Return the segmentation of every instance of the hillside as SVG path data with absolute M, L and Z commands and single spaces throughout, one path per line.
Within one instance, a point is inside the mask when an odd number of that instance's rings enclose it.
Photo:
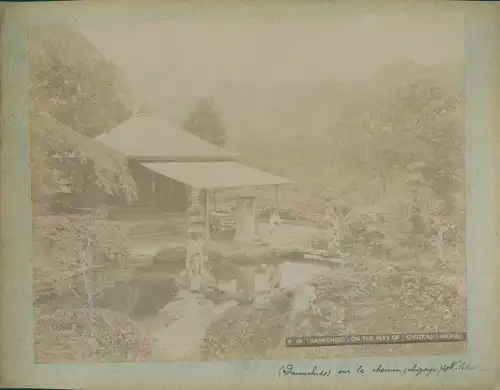
M 66 27 L 46 27 L 30 31 L 30 160 L 33 209 L 33 294 L 35 327 L 34 336 L 35 360 L 42 363 L 86 361 L 138 361 L 148 354 L 147 338 L 125 314 L 99 307 L 94 302 L 97 297 L 112 288 L 121 276 L 128 275 L 127 264 L 129 251 L 127 245 L 128 230 L 117 224 L 102 219 L 98 207 L 102 205 L 102 192 L 112 195 L 122 195 L 127 201 L 135 196 L 135 184 L 128 170 L 127 158 L 90 138 L 109 130 L 130 116 L 130 104 L 127 97 L 127 89 L 122 80 L 119 70 L 112 65 L 87 41 L 78 32 Z M 94 215 L 69 216 L 54 207 L 49 197 L 53 193 L 66 196 L 92 198 L 92 193 L 96 194 Z M 74 212 L 77 207 L 73 202 L 70 209 Z
M 341 106 L 353 93 L 351 86 L 333 82 L 328 83 L 281 85 L 264 88 L 248 86 L 221 86 L 210 94 L 229 131 L 229 146 L 246 142 L 247 137 L 262 139 L 280 139 L 305 133 L 312 134 L 321 134 L 332 122 Z M 162 101 L 154 107 L 158 112 L 182 124 L 201 96 L 192 95 L 185 91 L 167 91 Z
M 463 146 L 464 136 L 464 109 L 460 67 L 456 64 L 430 69 L 423 69 L 403 63 L 396 63 L 382 71 L 368 84 L 352 85 L 346 99 L 337 98 L 322 103 L 323 107 L 329 103 L 332 107 L 341 102 L 331 113 L 331 120 L 319 135 L 305 131 L 300 135 L 275 140 L 247 135 L 232 145 L 234 149 L 243 154 L 247 163 L 297 180 L 301 199 L 306 200 L 324 193 L 327 187 L 342 202 L 358 204 L 371 203 L 378 197 L 391 192 L 394 201 L 407 199 L 410 188 L 404 185 L 407 164 L 423 162 L 428 172 L 433 173 L 444 167 L 463 176 L 464 164 Z M 290 115 L 298 115 L 294 109 L 289 109 Z M 316 100 L 309 96 L 309 101 L 312 106 Z M 372 194 L 374 199 L 368 199 L 365 194 Z
M 123 81 L 123 77 L 120 70 L 109 62 L 84 36 L 70 27 L 57 26 L 30 30 L 29 42 L 30 74 L 31 81 L 30 92 L 33 103 L 37 106 L 41 105 L 58 121 L 83 135 L 94 137 L 114 127 L 131 116 L 131 104 L 127 88 Z
M 405 59 L 388 64 L 370 79 L 357 82 L 330 82 L 306 85 L 301 84 L 271 86 L 267 88 L 222 86 L 211 95 L 228 131 L 228 148 L 241 153 L 245 162 L 253 166 L 296 180 L 298 184 L 298 197 L 301 202 L 320 202 L 326 190 L 345 204 L 361 204 L 378 202 L 390 192 L 389 202 L 406 201 L 413 189 L 406 185 L 407 165 L 416 162 L 425 162 L 427 179 L 435 182 L 440 180 L 429 177 L 446 166 L 449 171 L 444 174 L 463 175 L 464 103 L 463 63 L 450 63 L 430 68 L 420 66 Z M 155 109 L 181 123 L 199 97 L 172 91 Z M 448 186 L 453 180 L 443 179 L 441 195 L 448 191 Z
M 106 60 L 102 54 L 78 32 L 69 27 L 55 26 L 30 30 L 29 45 L 31 109 L 30 113 L 32 192 L 34 201 L 41 200 L 45 194 L 59 191 L 61 182 L 72 182 L 73 191 L 80 191 L 87 180 L 75 177 L 90 177 L 86 169 L 90 168 L 101 188 L 107 193 L 116 193 L 118 188 L 123 188 L 127 198 L 132 197 L 134 190 L 134 184 L 126 168 L 126 160 L 112 157 L 112 151 L 101 151 L 96 143 L 91 141 L 86 137 L 94 137 L 116 126 L 131 115 L 131 104 L 128 98 L 128 90 L 123 81 L 120 70 Z
M 424 77 L 431 72 L 434 78 L 439 80 L 440 85 L 453 85 L 460 81 L 463 71 L 461 64 L 449 64 L 431 69 L 422 68 L 410 61 L 400 60 L 389 65 L 371 79 L 355 82 L 330 81 L 312 84 L 297 84 L 275 85 L 264 88 L 249 86 L 222 85 L 210 93 L 209 97 L 213 99 L 229 131 L 229 145 L 246 144 L 250 139 L 275 140 L 301 135 L 321 135 L 336 123 L 342 112 L 352 105 L 364 98 L 370 99 L 383 88 L 388 90 L 398 88 L 413 78 Z M 200 97 L 187 91 L 171 91 L 165 90 L 163 100 L 154 105 L 155 110 L 177 122 L 181 125 Z

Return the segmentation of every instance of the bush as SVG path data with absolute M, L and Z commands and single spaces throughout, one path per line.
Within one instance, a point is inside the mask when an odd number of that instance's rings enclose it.
M 292 297 L 288 294 L 282 294 L 272 298 L 266 305 L 256 310 L 251 306 L 240 306 L 230 309 L 218 320 L 211 324 L 206 333 L 201 350 L 203 360 L 220 360 L 250 358 L 264 358 L 269 349 L 277 348 L 282 341 L 284 329 L 288 322 L 287 312 L 289 311 Z
M 147 360 L 151 353 L 151 340 L 143 335 L 134 324 L 127 317 L 105 309 L 95 308 L 93 320 L 89 321 L 88 312 L 85 308 L 69 310 L 53 310 L 49 307 L 41 307 L 36 310 L 35 351 L 37 363 L 55 363 L 91 361 L 121 362 L 130 361 L 142 361 Z
M 97 219 L 93 216 L 77 217 L 60 217 L 40 217 L 35 222 L 35 237 L 39 245 L 39 251 L 34 259 L 35 273 L 35 302 L 40 295 L 55 295 L 56 302 L 38 305 L 35 309 L 36 327 L 35 335 L 37 360 L 45 362 L 76 361 L 86 360 L 93 361 L 133 361 L 145 359 L 149 353 L 149 342 L 137 329 L 132 321 L 124 314 L 100 308 L 96 303 L 101 296 L 122 279 L 128 278 L 130 272 L 127 268 L 129 253 L 126 243 L 127 231 L 115 224 Z M 57 307 L 57 302 L 69 297 L 75 298 L 69 309 Z

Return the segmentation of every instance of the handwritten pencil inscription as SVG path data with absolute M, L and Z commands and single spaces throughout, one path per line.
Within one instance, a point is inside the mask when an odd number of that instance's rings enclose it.
M 310 369 L 302 369 L 296 368 L 291 364 L 283 365 L 278 372 L 278 377 L 287 376 L 320 376 L 327 377 L 334 376 L 363 375 L 367 373 L 380 374 L 393 374 L 423 376 L 429 377 L 433 375 L 449 374 L 455 372 L 466 372 L 475 370 L 476 368 L 470 361 L 460 360 L 455 360 L 451 362 L 439 365 L 433 365 L 427 366 L 416 364 L 404 367 L 394 367 L 382 364 L 377 364 L 372 369 L 368 368 L 364 365 L 359 365 L 355 370 L 351 369 L 340 369 L 334 370 L 326 368 L 321 368 L 315 365 Z

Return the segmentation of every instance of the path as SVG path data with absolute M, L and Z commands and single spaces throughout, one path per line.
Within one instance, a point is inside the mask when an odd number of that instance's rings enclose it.
M 229 301 L 214 307 L 213 303 L 198 294 L 187 291 L 182 291 L 175 300 L 161 311 L 160 315 L 163 319 L 174 318 L 174 321 L 170 325 L 166 326 L 160 323 L 159 328 L 152 331 L 151 335 L 155 342 L 153 349 L 153 356 L 155 360 L 166 361 L 178 361 L 195 359 L 199 358 L 200 347 L 203 341 L 206 330 L 215 318 L 226 310 L 238 304 L 233 301 Z

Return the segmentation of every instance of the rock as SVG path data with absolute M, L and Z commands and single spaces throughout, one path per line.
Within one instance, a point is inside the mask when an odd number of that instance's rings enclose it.
M 234 279 L 227 283 L 223 282 L 219 282 L 218 287 L 219 291 L 221 291 L 226 292 L 229 296 L 233 296 L 235 295 L 237 290 L 236 285 L 236 279 Z
M 308 284 L 304 284 L 295 291 L 293 295 L 291 309 L 291 319 L 295 318 L 296 316 L 309 310 L 313 303 L 316 297 L 316 290 L 312 285 Z
M 195 315 L 202 314 L 211 313 L 213 307 L 213 303 L 205 298 L 202 294 L 193 292 L 186 290 L 180 290 L 173 301 L 160 310 L 161 316 L 173 315 L 178 317 L 182 317 L 191 314 Z
M 295 291 L 300 286 L 309 284 L 317 277 L 323 275 L 329 271 L 329 267 L 312 264 L 305 264 L 286 262 L 280 267 L 281 280 L 280 281 L 280 287 L 284 288 L 291 291 Z
M 236 300 L 232 300 L 223 303 L 214 307 L 214 311 L 213 312 L 214 316 L 218 316 L 221 315 L 227 310 L 231 308 L 235 307 L 239 305 L 237 301 Z

